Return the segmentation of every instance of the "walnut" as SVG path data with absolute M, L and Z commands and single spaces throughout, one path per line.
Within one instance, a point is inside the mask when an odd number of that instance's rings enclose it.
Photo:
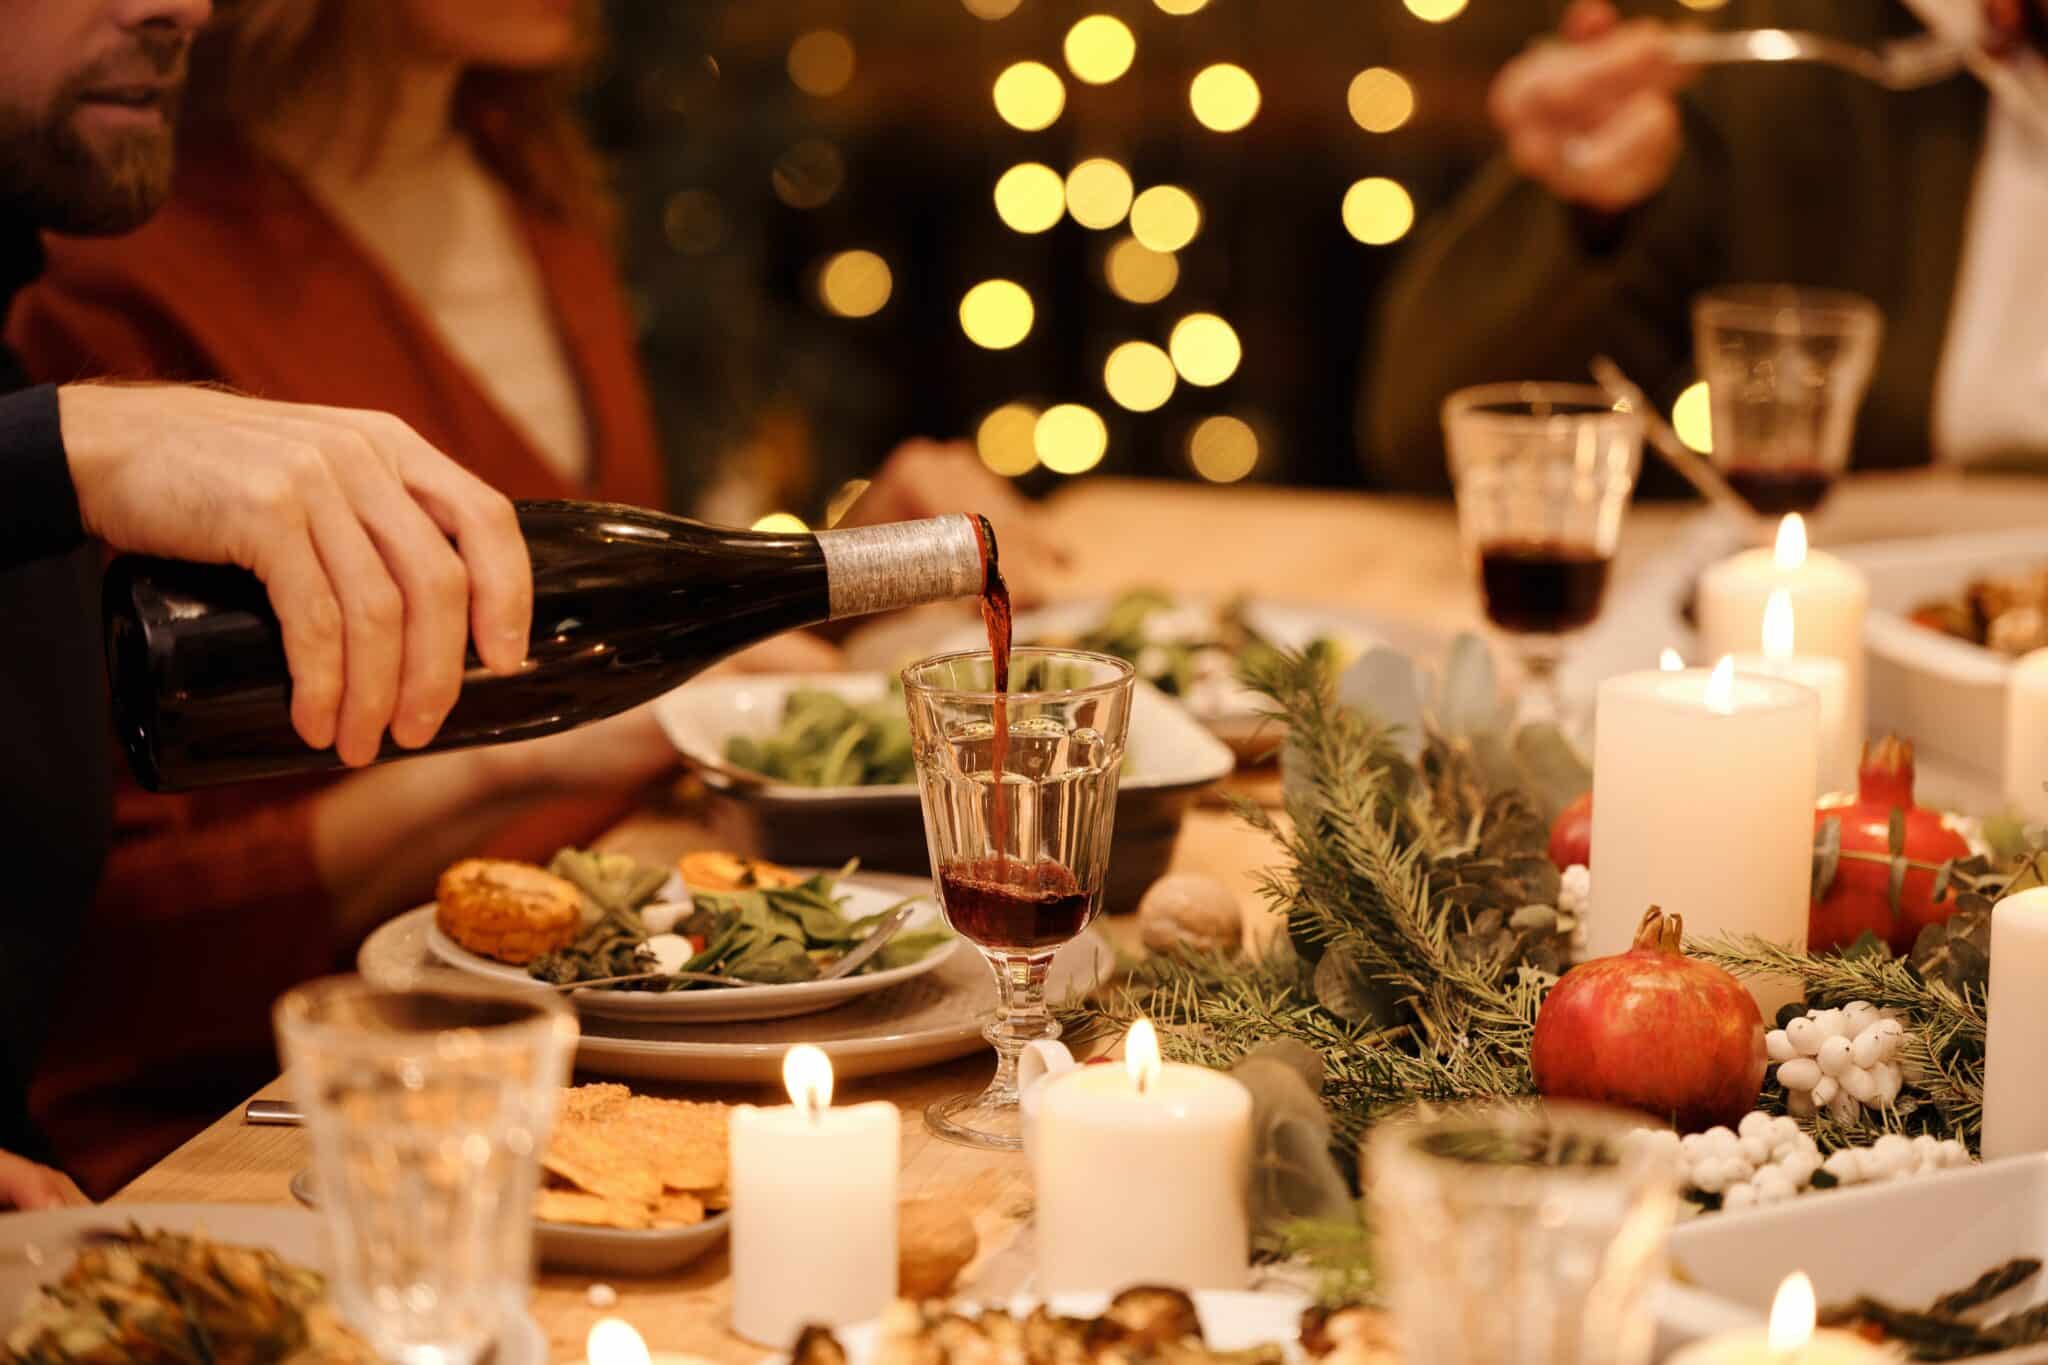
M 956 1202 L 937 1199 L 905 1200 L 899 1207 L 898 1294 L 905 1299 L 920 1300 L 945 1297 L 960 1272 L 973 1260 L 979 1249 L 978 1238 L 971 1220 L 962 1212 Z
M 1149 950 L 1163 953 L 1182 946 L 1204 952 L 1233 953 L 1240 947 L 1243 931 L 1241 910 L 1232 892 L 1216 878 L 1193 874 L 1178 874 L 1162 877 L 1146 891 L 1137 912 L 1141 940 Z

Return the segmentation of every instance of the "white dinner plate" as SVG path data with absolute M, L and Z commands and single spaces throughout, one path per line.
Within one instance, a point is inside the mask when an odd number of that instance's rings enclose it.
M 982 1034 L 997 1001 L 993 975 L 978 953 L 958 950 L 928 974 L 802 1019 L 710 1024 L 584 1018 L 575 1062 L 580 1071 L 613 1077 L 674 1082 L 780 1085 L 782 1056 L 795 1042 L 811 1042 L 828 1052 L 838 1078 L 847 1079 L 908 1071 L 988 1049 Z M 425 939 L 433 913 L 430 907 L 396 917 L 371 934 L 358 954 L 358 969 L 373 979 L 414 976 L 423 968 L 438 968 Z M 1114 952 L 1091 930 L 1059 952 L 1048 978 L 1048 997 L 1060 1001 L 1090 988 L 1114 968 Z
M 327 1273 L 331 1267 L 318 1216 L 298 1208 L 239 1204 L 115 1204 L 99 1207 L 67 1208 L 0 1215 L 0 1335 L 10 1328 L 35 1290 L 65 1273 L 84 1234 L 135 1224 L 144 1228 L 203 1234 L 222 1243 L 267 1248 L 286 1260 Z M 547 1337 L 531 1318 L 523 1315 L 505 1332 L 494 1358 L 498 1365 L 547 1365 Z
M 1311 1302 L 1307 1296 L 1293 1292 L 1245 1291 L 1195 1291 L 1192 1296 L 1207 1345 L 1219 1351 L 1239 1351 L 1270 1344 L 1282 1345 L 1291 1363 L 1305 1359 L 1299 1343 L 1301 1315 Z M 838 1329 L 835 1335 L 846 1349 L 849 1365 L 874 1365 L 881 1351 L 881 1323 L 877 1319 Z M 1106 1292 L 1054 1295 L 1048 1305 L 1061 1316 L 1097 1317 L 1106 1309 L 1112 1296 Z M 1001 1305 L 1017 1316 L 1031 1313 L 1039 1303 L 1035 1297 L 1021 1296 Z
M 825 1011 L 859 997 L 905 983 L 941 967 L 963 945 L 957 939 L 937 947 L 910 965 L 832 980 L 742 987 L 706 987 L 687 991 L 653 992 L 599 988 L 571 991 L 569 998 L 583 1016 L 633 1021 L 720 1023 L 791 1018 Z M 425 917 L 426 946 L 442 963 L 476 975 L 525 986 L 535 984 L 526 970 L 473 954 L 442 933 L 434 921 L 434 906 L 411 912 Z M 847 917 L 856 920 L 889 910 L 904 899 L 898 892 L 848 879 L 839 883 L 836 894 Z M 915 912 L 904 933 L 944 926 L 937 905 L 926 899 Z

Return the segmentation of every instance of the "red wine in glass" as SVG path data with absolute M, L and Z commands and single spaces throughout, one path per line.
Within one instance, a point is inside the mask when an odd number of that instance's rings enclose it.
M 992 528 L 981 518 L 975 519 L 987 566 L 980 606 L 992 658 L 993 688 L 998 697 L 992 709 L 991 777 L 993 784 L 991 806 L 992 840 L 998 852 L 1007 846 L 1008 818 L 1008 795 L 1003 780 L 1008 742 L 1007 696 L 1012 635 L 1012 604 L 1007 585 L 998 566 Z
M 1058 948 L 1078 935 L 1090 920 L 1091 898 L 1064 866 L 1050 861 L 1031 863 L 1000 857 L 951 863 L 942 867 L 939 881 L 947 919 L 955 931 L 985 949 L 1005 953 L 1041 953 Z
M 1596 618 L 1608 577 L 1610 559 L 1590 547 L 1554 540 L 1515 539 L 1490 542 L 1481 547 L 1481 583 L 1487 616 L 1496 626 L 1506 631 L 1529 634 L 1557 634 L 1587 626 Z
M 1792 512 L 1809 513 L 1818 508 L 1830 490 L 1835 476 L 1830 470 L 1812 464 L 1748 465 L 1737 463 L 1723 470 L 1727 483 L 1758 513 L 1768 517 L 1779 517 Z

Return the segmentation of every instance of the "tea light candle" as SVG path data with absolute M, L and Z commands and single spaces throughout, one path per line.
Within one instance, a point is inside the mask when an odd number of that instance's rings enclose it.
M 615 1317 L 605 1317 L 593 1324 L 586 1337 L 585 1365 L 709 1365 L 702 1357 L 673 1353 L 650 1353 L 643 1337 L 630 1323 Z
M 1725 657 L 1713 670 L 1642 671 L 1604 680 L 1597 692 L 1588 956 L 1625 952 L 1647 906 L 1682 915 L 1688 935 L 1749 933 L 1803 950 L 1808 920 L 1816 778 L 1819 703 L 1813 691 L 1794 682 L 1736 674 Z M 1748 983 L 1767 1019 L 1797 994 L 1791 983 L 1754 979 Z
M 1127 1034 L 1124 1066 L 1084 1066 L 1049 1079 L 1041 1086 L 1032 1161 L 1036 1203 L 1037 1291 L 1043 1296 L 1076 1291 L 1115 1291 L 1137 1284 L 1157 1284 L 1187 1289 L 1243 1290 L 1249 1278 L 1248 1200 L 1251 1098 L 1239 1081 L 1207 1068 L 1161 1062 L 1154 1026 L 1141 1018 Z
M 1710 567 L 1698 582 L 1697 605 L 1701 656 L 1714 660 L 1726 654 L 1752 654 L 1762 650 L 1764 615 L 1773 591 L 1786 591 L 1796 614 L 1801 655 L 1840 659 L 1847 674 L 1844 719 L 1853 749 L 1859 749 L 1865 733 L 1865 677 L 1864 624 L 1870 592 L 1862 571 L 1835 556 L 1809 549 L 1804 519 L 1795 513 L 1782 519 L 1774 548 L 1743 551 Z
M 1847 669 L 1839 659 L 1795 652 L 1796 620 L 1790 593 L 1782 588 L 1771 592 L 1764 614 L 1761 653 L 1734 655 L 1736 672 L 1779 678 L 1806 686 L 1815 692 L 1819 703 L 1819 790 L 1824 793 L 1854 790 L 1861 745 L 1860 734 L 1849 725 L 1847 711 Z
M 731 1119 L 731 1232 L 732 1326 L 738 1335 L 773 1349 L 788 1349 L 808 1322 L 835 1327 L 875 1317 L 895 1298 L 897 1271 L 897 1193 L 900 1129 L 897 1107 L 881 1101 L 833 1109 L 831 1061 L 821 1049 L 802 1044 L 787 1053 L 782 1072 L 792 1104 L 775 1108 L 738 1107 Z
M 2007 691 L 2004 769 L 2004 792 L 2011 806 L 2030 822 L 2048 822 L 2048 648 L 2029 652 L 2011 667 Z
M 1782 1283 L 1774 1299 L 1768 1328 L 1728 1333 L 1685 1347 L 1670 1357 L 1667 1365 L 1878 1365 L 1898 1359 L 1847 1330 L 1817 1329 L 1817 1307 L 1813 1285 L 1805 1272 L 1795 1272 Z
M 2042 1087 L 2039 1061 L 2042 1038 L 2048 1037 L 2048 995 L 2040 987 L 2048 972 L 2048 888 L 2033 888 L 2002 898 L 1992 909 L 1982 1112 L 1981 1153 L 1985 1161 L 2048 1150 L 2048 1091 Z

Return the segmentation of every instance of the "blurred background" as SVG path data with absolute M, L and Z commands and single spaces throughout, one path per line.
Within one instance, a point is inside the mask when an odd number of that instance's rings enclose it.
M 1494 145 L 1483 104 L 1492 72 L 1534 34 L 1554 28 L 1563 0 L 804 0 L 610 4 L 610 49 L 590 99 L 595 135 L 618 175 L 621 243 L 679 494 L 715 520 L 745 522 L 774 509 L 816 522 L 844 480 L 869 472 L 899 440 L 917 435 L 974 440 L 984 462 L 1033 493 L 1083 473 L 1369 488 L 1372 452 L 1362 448 L 1355 412 L 1377 296 L 1403 254 Z

